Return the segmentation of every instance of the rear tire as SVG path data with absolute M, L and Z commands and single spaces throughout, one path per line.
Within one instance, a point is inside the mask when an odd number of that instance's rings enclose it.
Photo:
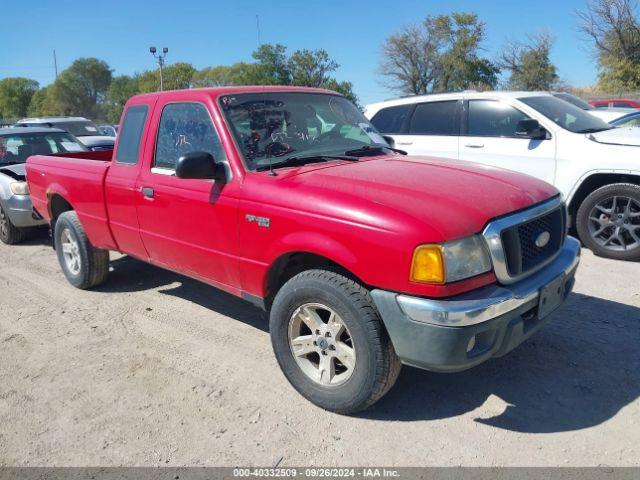
M 597 255 L 602 257 L 621 260 L 634 261 L 640 260 L 640 186 L 634 184 L 618 183 L 601 187 L 587 196 L 578 209 L 576 220 L 576 225 L 579 237 L 582 243 Z
M 294 276 L 277 292 L 270 314 L 270 331 L 275 356 L 286 378 L 301 395 L 321 408 L 339 413 L 352 413 L 368 408 L 388 392 L 396 381 L 401 369 L 401 365 L 368 290 L 354 281 L 336 272 L 325 270 L 309 270 Z M 307 339 L 305 346 L 291 340 L 296 339 Z M 316 328 L 308 325 L 315 324 L 321 333 L 316 335 Z M 294 326 L 298 329 L 296 334 L 292 334 Z M 304 350 L 310 353 L 301 355 Z
M 68 281 L 74 286 L 80 289 L 87 289 L 97 286 L 105 281 L 109 270 L 109 251 L 95 248 L 89 241 L 85 231 L 77 216 L 76 212 L 69 211 L 61 214 L 57 219 L 55 224 L 54 235 L 57 256 L 62 269 Z
M 0 241 L 8 245 L 17 244 L 25 240 L 27 231 L 25 229 L 16 227 L 12 224 L 10 219 L 1 206 L 0 207 Z

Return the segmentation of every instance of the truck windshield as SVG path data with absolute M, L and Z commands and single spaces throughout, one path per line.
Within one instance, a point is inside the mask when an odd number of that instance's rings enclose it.
M 285 162 L 288 157 L 296 158 L 327 155 L 341 155 L 348 151 L 368 146 L 388 146 L 386 141 L 355 106 L 343 97 L 336 95 L 317 93 L 279 92 L 261 92 L 222 96 L 220 100 L 220 105 L 243 156 L 247 167 L 251 170 L 261 169 L 271 164 Z
M 79 143 L 77 139 L 70 135 L 62 132 L 53 132 L 49 133 L 24 133 L 0 135 L 0 165 L 24 163 L 29 156 L 34 155 L 49 155 L 59 153 L 77 152 L 88 151 L 86 147 Z
M 521 97 L 519 100 L 537 111 L 561 127 L 574 133 L 593 133 L 606 130 L 613 128 L 605 122 L 572 104 L 550 95 L 544 96 Z

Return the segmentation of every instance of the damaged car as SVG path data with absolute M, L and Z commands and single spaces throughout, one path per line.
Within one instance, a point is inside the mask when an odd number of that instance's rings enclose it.
M 54 155 L 59 153 L 67 155 L 74 152 L 84 152 L 88 150 L 77 138 L 63 130 L 52 128 L 37 128 L 25 127 L 20 129 L 14 128 L 0 128 L 0 241 L 6 244 L 15 244 L 24 240 L 29 232 L 38 227 L 46 227 L 47 223 L 38 215 L 33 212 L 28 187 L 25 176 L 25 162 L 30 155 Z

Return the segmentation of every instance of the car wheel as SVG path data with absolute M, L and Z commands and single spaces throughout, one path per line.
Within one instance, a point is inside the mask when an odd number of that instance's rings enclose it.
M 4 243 L 9 245 L 16 244 L 21 242 L 25 239 L 26 235 L 26 230 L 16 227 L 12 224 L 10 219 L 1 206 L 0 207 L 0 240 Z
M 322 408 L 339 413 L 352 413 L 367 408 L 378 400 L 393 386 L 400 372 L 401 365 L 368 290 L 356 282 L 338 273 L 327 270 L 309 270 L 296 275 L 283 286 L 275 297 L 270 314 L 270 329 L 273 348 L 278 362 L 286 378 L 301 395 Z
M 581 242 L 597 255 L 608 258 L 633 261 L 640 260 L 640 185 L 618 183 L 605 186 L 593 191 L 582 203 L 577 214 L 577 229 Z
M 62 269 L 68 281 L 77 288 L 86 289 L 94 287 L 104 282 L 108 274 L 109 264 L 109 251 L 98 249 L 92 246 L 75 212 L 69 211 L 61 214 L 55 222 L 54 236 L 57 255 Z

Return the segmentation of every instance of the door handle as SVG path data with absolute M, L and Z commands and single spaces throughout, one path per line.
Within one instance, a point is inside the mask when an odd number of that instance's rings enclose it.
M 466 144 L 465 147 L 470 148 L 483 148 L 484 146 L 484 144 Z
M 411 145 L 414 143 L 412 142 L 397 142 L 397 145 Z
M 150 187 L 142 187 L 140 190 L 142 194 L 145 198 L 154 198 L 154 189 Z

